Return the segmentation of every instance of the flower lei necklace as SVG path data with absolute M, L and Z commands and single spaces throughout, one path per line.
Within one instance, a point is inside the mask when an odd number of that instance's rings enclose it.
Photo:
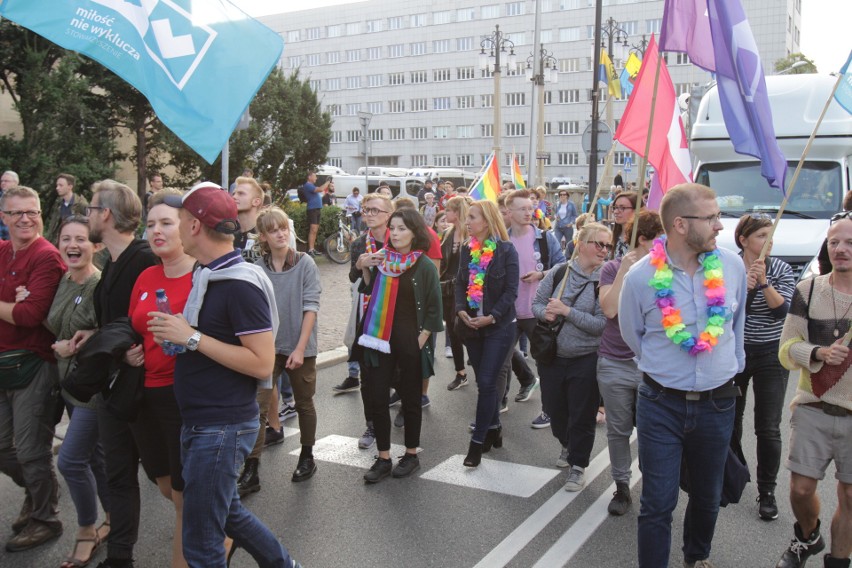
M 723 324 L 732 317 L 725 306 L 725 290 L 721 259 L 717 250 L 703 255 L 701 262 L 704 274 L 705 295 L 707 299 L 707 322 L 704 329 L 697 338 L 687 331 L 679 310 L 675 304 L 674 292 L 672 288 L 673 272 L 666 259 L 665 236 L 656 239 L 650 252 L 650 262 L 657 270 L 648 284 L 657 291 L 655 302 L 662 313 L 661 322 L 668 338 L 676 345 L 693 356 L 703 352 L 710 353 L 724 331 Z
M 493 239 L 486 239 L 484 244 L 479 242 L 475 237 L 471 237 L 469 245 L 471 259 L 468 266 L 469 270 L 469 275 L 467 291 L 467 302 L 470 307 L 477 310 L 481 307 L 483 298 L 483 291 L 486 269 L 493 259 L 496 243 Z

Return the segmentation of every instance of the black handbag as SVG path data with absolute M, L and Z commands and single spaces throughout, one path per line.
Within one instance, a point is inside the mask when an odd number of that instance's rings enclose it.
M 565 318 L 561 317 L 552 322 L 544 322 L 536 319 L 536 326 L 529 340 L 529 344 L 530 354 L 539 365 L 546 365 L 551 363 L 556 356 L 557 350 L 557 339 L 565 322 Z M 564 267 L 560 268 L 554 276 L 555 283 L 562 274 L 564 276 L 558 292 L 555 297 L 560 298 L 570 277 L 569 265 L 567 263 Z

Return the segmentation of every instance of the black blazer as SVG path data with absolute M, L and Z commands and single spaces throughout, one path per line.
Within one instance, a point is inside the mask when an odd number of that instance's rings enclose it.
M 487 327 L 482 330 L 486 336 L 513 323 L 516 319 L 515 302 L 517 298 L 519 283 L 519 262 L 517 252 L 512 243 L 498 240 L 493 259 L 486 270 L 483 296 L 482 313 L 495 317 L 495 324 Z M 462 248 L 455 288 L 455 312 L 466 311 L 472 316 L 476 315 L 475 311 L 469 307 L 466 299 L 469 276 L 470 248 L 466 243 Z

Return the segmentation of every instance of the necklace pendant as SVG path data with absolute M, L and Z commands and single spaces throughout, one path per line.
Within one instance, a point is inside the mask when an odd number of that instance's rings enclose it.
M 834 337 L 837 338 L 838 338 L 840 334 L 839 335 L 839 331 L 836 327 L 833 332 Z

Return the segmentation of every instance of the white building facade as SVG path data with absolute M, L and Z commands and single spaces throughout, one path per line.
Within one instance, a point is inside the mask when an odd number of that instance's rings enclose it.
M 525 174 L 530 159 L 531 105 L 537 94 L 524 72 L 534 50 L 536 0 L 522 0 L 485 4 L 476 0 L 369 0 L 361 2 L 268 16 L 259 19 L 282 36 L 285 42 L 281 65 L 285 72 L 298 69 L 304 79 L 308 79 L 333 121 L 328 163 L 352 172 L 366 163 L 357 143 L 361 133 L 358 112 L 371 113 L 369 164 L 402 167 L 442 166 L 478 171 L 493 148 L 494 104 L 502 105 L 500 170 L 506 173 L 511 154 L 515 152 Z M 594 28 L 594 0 L 541 0 L 541 44 L 557 60 L 558 82 L 545 84 L 544 127 L 544 150 L 549 159 L 538 161 L 545 181 L 559 176 L 580 183 L 588 178 L 589 162 L 581 147 L 581 135 L 591 121 L 592 51 Z M 801 0 L 743 0 L 767 74 L 773 72 L 774 61 L 799 51 Z M 642 48 L 652 33 L 659 34 L 663 11 L 662 0 L 603 0 L 603 21 L 613 17 L 627 36 L 628 48 Z M 494 101 L 494 79 L 478 65 L 481 41 L 494 33 L 496 24 L 515 47 L 517 68 L 502 71 L 500 101 Z M 670 53 L 666 58 L 678 95 L 710 80 L 710 75 L 689 63 L 686 55 Z M 626 148 L 617 148 L 613 159 L 619 169 L 627 157 L 637 160 Z M 613 128 L 624 111 L 626 100 L 613 100 Z M 614 63 L 619 72 L 628 53 L 614 48 Z M 606 89 L 602 89 L 600 117 L 605 120 Z M 624 178 L 635 180 L 636 168 Z

